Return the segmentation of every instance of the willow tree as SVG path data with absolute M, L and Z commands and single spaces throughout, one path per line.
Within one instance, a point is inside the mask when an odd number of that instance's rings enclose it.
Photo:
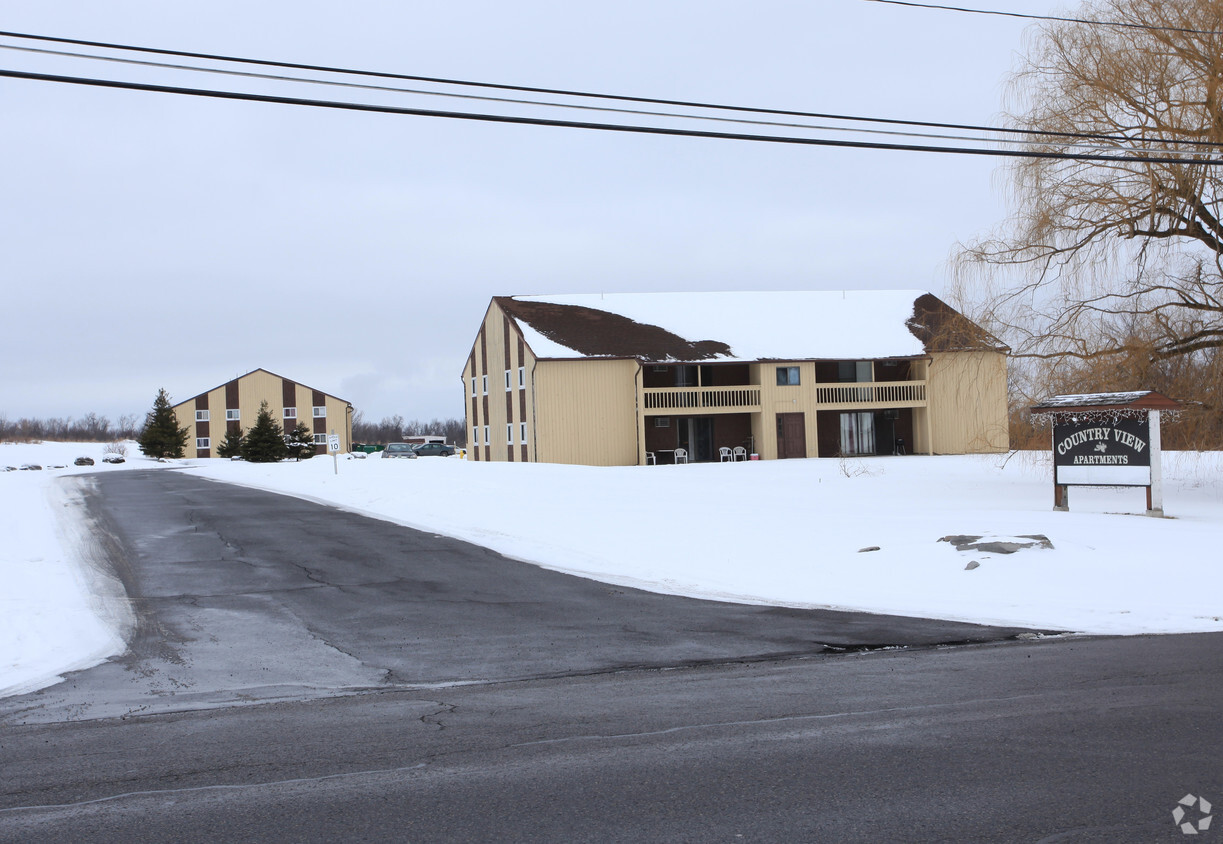
M 996 233 L 965 247 L 960 267 L 994 271 L 962 276 L 978 283 L 960 290 L 973 313 L 1006 335 L 1018 354 L 1046 358 L 1070 357 L 1082 360 L 1139 353 L 1159 361 L 1223 347 L 1223 58 L 1223 0 L 1098 0 L 1082 6 L 1073 16 L 1087 22 L 1052 22 L 1037 29 L 1010 86 L 1010 128 L 1021 130 L 1034 151 L 1072 156 L 1093 153 L 1116 157 L 1109 161 L 1054 157 L 1020 159 L 1011 167 L 1013 214 Z M 1135 158 L 1176 159 L 1152 162 Z
M 956 303 L 1010 344 L 1019 359 L 1018 382 L 1029 379 L 1032 391 L 1152 387 L 1202 401 L 1215 440 L 1222 431 L 1219 376 L 1223 369 L 1223 71 L 1223 0 L 1093 0 L 1076 9 L 1073 21 L 1050 22 L 1035 29 L 1008 90 L 1008 123 L 1033 151 L 1055 156 L 1018 159 L 1010 168 L 1012 215 L 991 235 L 961 248 Z M 1087 154 L 1111 156 L 1107 162 L 1078 156 Z

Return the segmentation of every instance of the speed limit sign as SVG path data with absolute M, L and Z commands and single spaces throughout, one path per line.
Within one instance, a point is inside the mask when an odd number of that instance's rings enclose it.
M 340 438 L 337 434 L 329 434 L 327 443 L 329 452 L 333 454 L 339 453 L 341 449 Z

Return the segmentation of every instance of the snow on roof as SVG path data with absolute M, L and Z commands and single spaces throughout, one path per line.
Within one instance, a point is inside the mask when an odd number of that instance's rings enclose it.
M 508 303 L 526 341 L 538 358 L 564 358 L 635 354 L 656 359 L 695 360 L 753 360 L 856 359 L 921 356 L 926 349 L 907 324 L 914 316 L 916 299 L 930 295 L 921 290 L 839 291 L 573 294 L 567 295 L 508 297 Z M 564 309 L 550 308 L 547 320 L 531 303 L 570 306 L 574 313 L 604 312 L 622 318 L 614 324 L 658 327 L 653 339 L 665 338 L 668 352 L 663 355 L 616 351 L 615 337 L 603 342 L 590 339 L 599 316 L 587 317 L 588 332 L 581 326 L 560 326 L 554 314 Z
M 1082 394 L 1066 394 L 1054 396 L 1043 401 L 1031 408 L 1032 412 L 1056 412 L 1062 409 L 1076 408 L 1115 407 L 1128 407 L 1136 409 L 1175 409 L 1180 407 L 1181 403 L 1155 391 L 1145 390 L 1140 391 Z
M 1150 394 L 1151 391 L 1132 391 L 1130 392 L 1096 393 L 1092 394 L 1067 394 L 1054 396 L 1041 402 L 1037 407 L 1068 407 L 1128 404 Z

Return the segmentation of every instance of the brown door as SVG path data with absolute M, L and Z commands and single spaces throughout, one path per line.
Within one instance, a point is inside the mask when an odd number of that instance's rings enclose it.
M 805 421 L 803 413 L 777 413 L 778 457 L 782 459 L 791 458 L 803 458 L 807 457 L 805 431 Z

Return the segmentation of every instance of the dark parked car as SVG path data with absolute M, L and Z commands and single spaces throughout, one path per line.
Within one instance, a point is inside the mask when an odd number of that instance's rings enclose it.
M 416 456 L 453 456 L 456 452 L 455 446 L 439 443 L 424 443 L 413 446 Z
M 382 458 L 406 458 L 415 459 L 417 455 L 410 444 L 406 443 L 391 443 L 381 452 Z
M 91 458 L 86 456 L 82 456 L 74 459 L 74 465 L 79 466 L 91 466 L 95 465 L 95 461 Z

